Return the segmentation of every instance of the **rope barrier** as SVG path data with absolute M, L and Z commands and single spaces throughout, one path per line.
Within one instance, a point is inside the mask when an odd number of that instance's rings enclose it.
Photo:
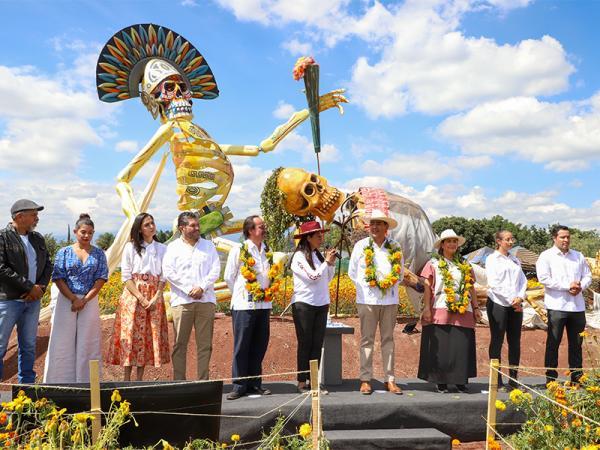
M 185 380 L 161 383 L 157 384 L 149 382 L 143 382 L 143 384 L 131 386 L 107 387 L 101 388 L 101 391 L 112 391 L 116 389 L 121 390 L 134 390 L 149 387 L 164 387 L 179 386 L 193 383 L 196 384 L 214 382 L 219 382 L 243 380 L 262 378 L 268 378 L 301 374 L 311 372 L 308 370 L 303 371 L 293 371 L 270 374 L 265 374 L 258 376 L 237 377 L 235 378 L 231 377 L 218 379 L 202 380 Z M 89 391 L 90 387 L 80 386 L 71 386 L 48 384 L 40 384 L 14 383 L 0 382 L 0 386 L 19 387 L 31 387 L 35 389 L 50 388 L 58 390 L 73 391 L 78 391 L 80 390 Z M 116 383 L 119 381 L 109 381 L 112 383 Z
M 283 429 L 291 419 L 299 410 L 302 405 L 309 397 L 308 394 L 291 412 L 288 416 L 282 423 L 281 428 Z M 268 440 L 264 441 L 264 446 L 268 445 L 271 441 L 275 439 L 276 435 L 272 436 Z
M 542 370 L 546 370 L 567 371 L 595 371 L 599 369 L 595 368 L 577 368 L 543 367 L 537 367 L 519 366 L 515 366 L 505 365 L 499 364 L 498 367 L 502 368 L 511 369 L 515 369 L 522 370 L 520 369 Z
M 483 419 L 486 423 L 486 427 L 493 432 L 495 436 L 499 437 L 502 442 L 508 446 L 510 450 L 518 450 L 510 444 L 494 427 L 490 425 L 486 418 L 482 416 Z
M 590 422 L 600 427 L 600 423 L 583 415 L 573 409 L 559 403 L 553 399 L 542 393 L 524 384 L 518 380 L 508 375 L 504 374 L 509 380 L 513 381 L 519 385 L 541 397 L 562 408 L 581 418 Z M 497 369 L 492 366 L 489 366 L 494 370 L 500 373 L 502 373 Z

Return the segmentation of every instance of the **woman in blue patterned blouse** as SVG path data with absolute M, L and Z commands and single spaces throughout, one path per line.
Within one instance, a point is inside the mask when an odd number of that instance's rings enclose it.
M 52 279 L 58 288 L 59 292 L 52 318 L 52 325 L 48 350 L 45 364 L 44 383 L 89 382 L 89 360 L 101 360 L 101 326 L 98 299 L 98 293 L 108 278 L 108 269 L 105 255 L 102 250 L 91 245 L 94 232 L 94 224 L 88 214 L 81 214 L 74 228 L 74 234 L 77 240 L 75 244 L 60 249 L 56 254 Z

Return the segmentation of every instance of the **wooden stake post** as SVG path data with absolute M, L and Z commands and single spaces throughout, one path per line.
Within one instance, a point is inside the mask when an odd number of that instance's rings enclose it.
M 100 393 L 99 370 L 99 360 L 89 360 L 90 376 L 90 385 L 91 407 L 90 411 L 92 416 L 94 417 L 92 421 L 92 444 L 96 443 L 101 429 L 101 406 Z
M 319 441 L 321 433 L 321 427 L 319 397 L 319 388 L 318 365 L 318 360 L 310 360 L 310 382 L 312 401 L 312 446 L 314 450 L 319 450 Z
M 499 359 L 492 359 L 490 363 L 489 386 L 488 408 L 487 413 L 486 443 L 486 450 L 489 450 L 489 445 L 491 438 L 495 439 L 495 435 L 494 431 L 496 424 L 496 409 L 495 405 L 497 396 L 499 371 Z

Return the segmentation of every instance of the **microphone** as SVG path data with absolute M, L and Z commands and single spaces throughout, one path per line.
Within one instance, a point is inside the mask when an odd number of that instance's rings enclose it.
M 324 248 L 326 252 L 330 250 L 331 248 L 332 247 L 328 244 L 326 244 Z M 336 252 L 335 256 L 337 259 L 341 259 L 341 256 L 337 250 L 336 248 L 335 250 Z

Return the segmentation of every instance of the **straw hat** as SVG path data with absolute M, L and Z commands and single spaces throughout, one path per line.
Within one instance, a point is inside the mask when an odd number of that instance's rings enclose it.
M 317 232 L 326 232 L 330 229 L 324 229 L 319 222 L 315 221 L 307 221 L 309 222 L 302 223 L 299 228 L 299 231 L 294 235 L 294 239 L 297 239 L 305 235 L 308 235 Z
M 458 239 L 458 246 L 462 246 L 466 242 L 465 238 L 456 234 L 454 230 L 450 229 L 447 229 L 441 232 L 440 238 L 436 240 L 434 244 L 434 248 L 439 250 L 439 248 L 442 242 L 447 239 L 451 239 L 453 238 Z
M 364 220 L 368 223 L 373 220 L 381 221 L 387 223 L 389 227 L 389 229 L 393 229 L 397 227 L 398 223 L 395 219 L 391 218 L 389 215 L 378 209 L 373 209 L 369 217 L 368 215 Z

